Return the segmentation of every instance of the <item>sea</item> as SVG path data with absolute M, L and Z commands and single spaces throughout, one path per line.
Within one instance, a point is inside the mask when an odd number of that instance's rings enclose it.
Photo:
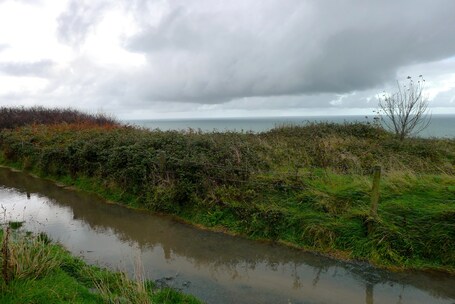
M 125 120 L 124 123 L 150 129 L 158 129 L 163 131 L 172 130 L 184 131 L 189 129 L 198 130 L 205 132 L 219 131 L 250 132 L 257 133 L 264 132 L 283 125 L 303 125 L 310 122 L 332 122 L 336 123 L 353 122 L 373 122 L 373 116 L 365 116 L 353 115 L 351 116 L 323 116 L 267 117 L 217 118 L 196 118 L 174 119 L 157 119 L 135 120 Z M 434 137 L 441 138 L 455 138 L 455 114 L 433 114 L 430 123 L 426 129 L 415 135 L 416 136 L 428 138 Z

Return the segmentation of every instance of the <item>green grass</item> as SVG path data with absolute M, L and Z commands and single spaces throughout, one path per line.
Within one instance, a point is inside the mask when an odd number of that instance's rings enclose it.
M 14 280 L 7 287 L 3 286 L 0 298 L 1 303 L 102 303 L 100 297 L 95 294 L 89 292 L 88 288 L 83 285 L 65 272 L 61 270 L 59 270 L 39 280 Z
M 17 229 L 21 228 L 24 222 L 22 221 L 10 221 L 8 224 L 11 229 Z
M 35 125 L 0 131 L 0 163 L 91 192 L 97 193 L 107 199 L 132 207 L 174 214 L 192 223 L 256 239 L 266 239 L 343 258 L 368 261 L 378 266 L 399 269 L 430 269 L 455 273 L 455 139 L 423 139 L 413 138 L 401 141 L 383 130 L 373 126 L 358 123 L 341 125 L 321 123 L 302 126 L 285 126 L 261 134 L 178 132 L 164 132 L 117 126 L 69 125 Z M 379 217 L 373 222 L 374 228 L 368 234 L 371 182 L 371 169 L 378 163 L 383 169 Z
M 177 303 L 185 303 L 192 304 L 201 303 L 197 299 L 168 288 L 159 289 L 154 287 L 153 282 L 142 280 L 138 283 L 129 279 L 123 273 L 115 273 L 85 264 L 83 261 L 72 256 L 60 246 L 49 242 L 44 237 L 16 232 L 9 232 L 9 280 L 7 285 L 2 271 L 0 282 L 0 303 L 106 303 L 110 301 L 114 303 L 166 303 L 170 304 Z M 6 233 L 0 230 L 0 236 L 3 240 Z M 4 254 L 1 254 L 0 261 L 2 266 Z M 136 288 L 143 285 L 144 289 Z
M 343 258 L 365 260 L 377 265 L 398 269 L 408 268 L 429 269 L 454 272 L 455 258 L 455 207 L 454 194 L 449 185 L 455 184 L 454 176 L 419 175 L 412 178 L 416 180 L 410 184 L 406 179 L 400 184 L 397 180 L 396 174 L 383 177 L 378 221 L 373 234 L 368 235 L 366 222 L 369 216 L 370 200 L 369 194 L 371 187 L 368 177 L 327 173 L 326 175 L 306 180 L 306 186 L 297 190 L 289 190 L 284 194 L 279 190 L 264 189 L 262 199 L 254 198 L 255 206 L 239 203 L 238 192 L 230 195 L 235 198 L 230 202 L 228 193 L 223 192 L 217 200 L 225 202 L 223 206 L 215 206 L 209 211 L 196 210 L 185 215 L 189 220 L 212 227 L 224 227 L 231 231 L 247 235 L 257 239 L 272 239 L 296 245 L 302 248 L 331 254 Z M 255 188 L 254 192 L 259 193 L 260 189 Z M 252 190 L 244 188 L 244 192 Z

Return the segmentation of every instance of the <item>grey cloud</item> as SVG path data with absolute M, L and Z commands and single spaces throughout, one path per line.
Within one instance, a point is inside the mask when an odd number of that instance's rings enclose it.
M 252 110 L 259 109 L 263 110 L 298 109 L 307 108 L 311 109 L 330 108 L 362 108 L 367 109 L 372 108 L 376 108 L 377 104 L 377 100 L 374 96 L 376 91 L 367 91 L 359 93 L 339 94 L 328 93 L 308 95 L 289 95 L 265 97 L 255 97 L 234 99 L 222 105 L 223 109 L 237 109 Z
M 4 49 L 5 50 L 9 48 L 9 45 L 5 44 L 1 44 L 0 42 L 0 51 L 1 53 Z
M 436 95 L 434 99 L 430 101 L 430 105 L 433 107 L 455 107 L 455 88 L 453 88 L 446 91 L 440 93 Z
M 103 1 L 89 2 L 90 4 L 85 3 L 84 1 L 76 0 L 71 0 L 68 5 L 66 11 L 59 16 L 57 34 L 60 41 L 73 46 L 77 46 L 83 42 L 90 31 L 97 23 L 102 18 L 104 11 L 108 9 L 111 3 Z
M 190 111 L 204 105 L 221 110 L 260 110 L 343 108 L 375 108 L 378 101 L 373 97 L 384 89 L 393 91 L 396 78 L 409 71 L 415 75 L 424 74 L 428 80 L 439 75 L 453 73 L 454 60 L 449 64 L 443 60 L 455 56 L 455 40 L 449 38 L 455 35 L 455 19 L 450 16 L 455 10 L 455 2 L 450 0 L 424 1 L 333 1 L 329 2 L 312 0 L 260 1 L 213 1 L 209 0 L 191 1 L 185 0 L 164 1 L 162 15 L 151 20 L 155 2 L 146 0 L 89 2 L 72 0 L 58 20 L 58 36 L 61 41 L 77 48 L 110 8 L 121 7 L 133 16 L 140 30 L 134 37 L 125 37 L 124 46 L 128 51 L 145 54 L 146 64 L 139 68 L 126 68 L 101 66 L 80 54 L 70 65 L 72 70 L 59 70 L 51 75 L 52 62 L 0 65 L 0 72 L 16 75 L 46 75 L 52 79 L 39 99 L 48 102 L 92 108 L 117 109 L 119 113 L 140 109 L 160 108 L 160 112 Z M 453 106 L 453 90 L 438 95 L 433 104 L 441 106 Z
M 34 62 L 4 63 L 0 63 L 0 73 L 15 76 L 29 76 L 44 77 L 49 76 L 55 64 L 49 60 L 43 60 L 41 61 Z
M 59 74 L 53 76 L 52 80 L 46 87 L 42 94 L 44 100 L 56 100 L 56 104 L 65 102 L 69 106 L 76 106 L 86 109 L 96 109 L 100 107 L 109 109 L 118 106 L 122 103 L 127 104 L 131 98 L 131 94 L 128 90 L 128 71 L 122 72 L 112 68 L 107 67 L 103 68 L 95 65 L 88 57 L 80 56 L 69 64 L 72 69 L 61 70 Z
M 31 5 L 40 5 L 42 4 L 42 0 L 16 0 L 14 1 L 18 2 Z M 0 4 L 4 2 L 6 2 L 6 0 L 0 0 Z
M 157 27 L 144 24 L 141 32 L 126 42 L 126 47 L 132 51 L 144 53 L 148 59 L 148 66 L 143 72 L 137 85 L 144 97 L 153 100 L 174 100 L 205 103 L 218 103 L 241 97 L 312 94 L 323 93 L 342 93 L 381 87 L 387 82 L 395 80 L 398 69 L 419 62 L 430 62 L 453 56 L 455 52 L 455 40 L 447 38 L 455 34 L 455 19 L 450 17 L 455 10 L 455 1 L 441 1 L 436 4 L 425 1 L 382 1 L 377 3 L 353 1 L 334 2 L 310 1 L 296 1 L 276 2 L 270 1 L 227 4 L 223 11 L 210 1 L 186 2 L 172 1 L 170 10 Z

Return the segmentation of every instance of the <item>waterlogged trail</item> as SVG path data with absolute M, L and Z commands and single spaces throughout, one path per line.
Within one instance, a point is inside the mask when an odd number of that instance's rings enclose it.
M 135 261 L 140 259 L 145 276 L 194 295 L 209 303 L 363 303 L 367 304 L 390 303 L 455 303 L 455 277 L 441 274 L 407 273 L 391 273 L 363 265 L 341 262 L 288 248 L 255 242 L 222 234 L 199 230 L 166 217 L 127 209 L 120 206 L 107 204 L 93 195 L 63 189 L 49 182 L 5 169 L 0 168 L 0 203 L 3 209 L 2 220 L 25 221 L 22 229 L 47 233 L 52 239 L 60 242 L 71 252 L 90 263 L 133 272 Z

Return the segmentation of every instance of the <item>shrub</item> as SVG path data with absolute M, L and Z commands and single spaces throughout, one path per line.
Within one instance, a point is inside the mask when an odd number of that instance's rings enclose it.
M 97 125 L 110 125 L 114 126 L 119 124 L 114 118 L 101 114 L 92 115 L 72 109 L 52 109 L 41 107 L 33 107 L 29 108 L 19 107 L 0 107 L 0 129 L 11 129 L 22 126 L 32 124 L 41 124 L 76 123 L 83 123 Z

